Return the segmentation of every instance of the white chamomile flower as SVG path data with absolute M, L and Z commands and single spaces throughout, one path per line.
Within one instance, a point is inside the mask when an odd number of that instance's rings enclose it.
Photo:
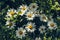
M 40 33 L 44 33 L 46 28 L 46 27 L 42 25 L 42 27 L 41 25 L 39 29 Z
M 55 22 L 51 21 L 49 21 L 47 25 L 50 27 L 47 28 L 52 29 L 56 29 L 57 28 L 57 24 Z
M 40 15 L 40 20 L 44 22 L 47 22 L 48 20 L 47 16 L 45 14 L 41 14 L 43 15 Z
M 25 14 L 28 21 L 29 20 L 33 20 L 35 16 L 36 15 L 32 12 L 30 11 Z
M 23 11 L 27 11 L 28 7 L 27 5 L 21 5 L 19 8 Z
M 17 16 L 14 14 L 16 14 L 16 10 L 12 9 L 11 9 L 9 10 L 8 11 L 6 17 L 9 17 L 7 16 L 12 17 L 13 15 L 13 17 Z
M 14 22 L 8 20 L 5 25 L 8 27 L 6 28 L 14 28 L 15 24 Z
M 18 10 L 17 13 L 18 14 L 22 16 L 24 15 L 28 8 L 27 5 L 21 5 Z
M 25 27 L 28 32 L 34 32 L 35 30 L 35 23 L 28 22 L 26 26 L 27 27 Z
M 33 11 L 37 10 L 38 6 L 36 3 L 31 3 L 29 6 L 29 10 L 32 11 Z
M 16 30 L 16 35 L 17 37 L 22 39 L 24 36 L 25 38 L 26 30 L 22 28 L 18 28 L 18 30 Z
M 35 40 L 41 40 L 41 38 L 40 37 L 36 37 Z

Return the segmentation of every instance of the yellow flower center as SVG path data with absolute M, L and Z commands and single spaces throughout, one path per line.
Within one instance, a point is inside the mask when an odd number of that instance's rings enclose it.
M 29 25 L 28 28 L 31 29 L 33 28 L 32 25 Z
M 8 12 L 12 15 L 14 15 L 14 11 L 12 11 Z
M 45 16 L 41 17 L 44 19 L 42 20 L 46 20 L 46 17 Z
M 56 24 L 52 23 L 50 25 L 51 27 L 55 27 L 53 26 Z
M 35 8 L 35 5 L 33 5 L 32 8 Z
M 30 14 L 26 15 L 30 18 L 32 17 L 32 14 Z
M 25 10 L 27 8 L 24 6 L 23 5 L 22 10 Z
M 42 31 L 45 29 L 41 28 Z
M 23 31 L 19 31 L 19 34 L 22 35 L 23 33 Z
M 11 22 L 7 25 L 9 26 L 12 26 L 13 24 Z

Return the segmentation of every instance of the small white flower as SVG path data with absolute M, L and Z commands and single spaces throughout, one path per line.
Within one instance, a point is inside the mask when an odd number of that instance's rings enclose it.
M 7 16 L 12 17 L 12 16 L 15 17 L 14 15 L 16 14 L 16 10 L 12 9 L 11 9 L 9 10 L 8 11 L 6 17 L 9 17 Z
M 28 32 L 34 32 L 35 30 L 35 23 L 28 22 L 26 26 L 27 27 L 25 27 Z
M 34 13 L 30 11 L 25 14 L 28 21 L 29 20 L 33 20 L 35 16 L 35 14 L 32 14 Z
M 41 38 L 40 37 L 36 37 L 35 40 L 41 40 Z
M 28 8 L 27 5 L 21 5 L 17 11 L 17 15 L 18 14 L 22 16 L 24 15 Z
M 16 30 L 16 35 L 17 37 L 22 39 L 22 37 L 25 37 L 26 31 L 26 30 L 22 28 L 18 28 L 18 30 Z
M 47 16 L 45 14 L 41 14 L 43 15 L 40 15 L 40 20 L 44 22 L 47 22 L 48 20 Z
M 46 28 L 46 27 L 42 25 L 42 27 L 41 25 L 39 29 L 40 33 L 44 33 Z
M 22 5 L 19 7 L 21 10 L 22 11 L 27 11 L 28 8 L 27 5 Z
M 8 27 L 6 28 L 14 28 L 15 24 L 15 23 L 11 21 L 7 21 L 5 25 Z
M 29 10 L 32 11 L 33 11 L 37 10 L 38 6 L 36 3 L 31 3 L 29 6 Z
M 49 29 L 56 29 L 57 27 L 56 23 L 52 22 L 54 21 L 49 21 L 47 25 L 49 26 Z

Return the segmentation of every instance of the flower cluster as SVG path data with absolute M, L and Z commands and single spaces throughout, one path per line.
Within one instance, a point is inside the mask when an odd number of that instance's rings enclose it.
M 20 7 L 15 10 L 16 9 L 9 9 L 5 18 L 6 20 L 6 25 L 5 23 L 6 27 L 6 28 L 10 29 L 14 29 L 17 28 L 15 33 L 16 35 L 16 37 L 21 38 L 19 39 L 26 38 L 28 36 L 33 35 L 31 36 L 36 36 L 35 38 L 35 40 L 41 40 L 41 38 L 40 34 L 46 34 L 48 30 L 56 30 L 57 29 L 57 25 L 54 21 L 54 19 L 50 16 L 47 15 L 42 12 L 44 11 L 41 11 L 38 9 L 39 7 L 37 3 L 32 3 L 28 6 L 24 4 L 20 5 Z M 37 35 L 39 36 L 37 37 L 36 35 Z M 22 25 L 22 26 L 21 27 L 21 25 Z

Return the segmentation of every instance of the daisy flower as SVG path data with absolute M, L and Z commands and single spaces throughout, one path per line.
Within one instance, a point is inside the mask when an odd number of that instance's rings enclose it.
M 41 40 L 41 38 L 40 37 L 36 37 L 35 40 Z
M 32 11 L 33 11 L 37 10 L 38 6 L 36 3 L 31 3 L 29 6 L 29 10 Z
M 18 30 L 16 30 L 16 35 L 17 37 L 22 39 L 22 37 L 25 37 L 26 31 L 26 30 L 22 28 L 18 28 Z
M 6 17 L 9 17 L 7 16 L 12 17 L 13 15 L 13 17 L 17 16 L 14 14 L 16 14 L 16 10 L 12 9 L 11 9 L 9 10 L 8 11 Z
M 46 28 L 46 27 L 42 25 L 42 27 L 41 25 L 39 29 L 40 33 L 44 33 Z
M 8 22 L 7 20 L 5 25 L 8 27 L 6 28 L 14 28 L 15 24 L 14 22 L 8 20 Z
M 35 14 L 33 14 L 33 12 L 30 11 L 25 14 L 28 21 L 29 20 L 33 20 L 34 16 L 35 18 Z
M 28 8 L 27 5 L 22 5 L 19 7 L 21 10 L 22 11 L 27 11 Z
M 35 23 L 28 22 L 26 26 L 27 27 L 25 27 L 28 32 L 34 32 L 35 30 Z
M 40 20 L 44 22 L 47 22 L 48 20 L 47 16 L 45 14 L 41 14 L 43 15 L 40 15 Z
M 18 10 L 17 13 L 18 14 L 22 16 L 24 15 L 28 8 L 27 5 L 21 5 Z
M 49 21 L 47 25 L 49 26 L 49 29 L 56 29 L 57 27 L 56 23 L 52 21 Z

